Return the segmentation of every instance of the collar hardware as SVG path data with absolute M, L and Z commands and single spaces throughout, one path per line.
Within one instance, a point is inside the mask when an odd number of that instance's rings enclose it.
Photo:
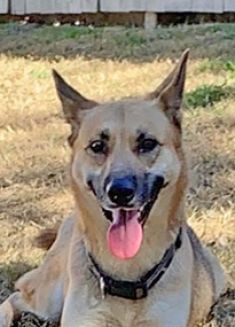
M 104 299 L 106 294 L 105 288 L 105 284 L 104 279 L 105 278 L 101 277 L 99 279 L 101 293 L 102 299 Z
M 105 273 L 89 253 L 89 257 L 91 262 L 89 269 L 94 276 L 98 279 L 101 292 L 102 299 L 104 299 L 107 294 L 112 296 L 116 296 L 131 300 L 137 300 L 142 299 L 148 296 L 149 291 L 162 277 L 169 267 L 173 259 L 175 254 L 182 244 L 182 228 L 180 227 L 177 237 L 175 241 L 165 252 L 160 262 L 156 265 L 137 281 L 126 281 L 113 279 L 112 277 Z

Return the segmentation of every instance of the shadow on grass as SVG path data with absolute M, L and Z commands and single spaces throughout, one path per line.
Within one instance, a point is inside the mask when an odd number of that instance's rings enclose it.
M 27 263 L 20 261 L 13 261 L 7 264 L 0 264 L 0 303 L 3 302 L 6 298 L 8 296 L 14 291 L 14 284 L 17 279 L 25 273 L 35 268 L 35 266 L 27 264 Z

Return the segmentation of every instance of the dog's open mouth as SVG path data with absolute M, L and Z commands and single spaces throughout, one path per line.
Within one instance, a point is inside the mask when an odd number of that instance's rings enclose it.
M 136 209 L 139 213 L 139 221 L 143 227 L 144 225 L 147 220 L 148 216 L 155 201 L 150 201 L 145 204 L 139 209 L 138 210 Z M 107 219 L 111 222 L 113 222 L 114 218 L 113 214 L 116 209 L 114 209 L 110 210 L 102 208 L 104 214 Z M 131 211 L 135 209 L 128 208 L 126 209 L 124 209 L 122 210 Z
M 150 211 L 155 201 L 151 201 L 146 204 L 140 209 L 129 209 L 118 208 L 110 210 L 103 209 L 104 214 L 111 223 L 107 234 L 107 238 L 108 246 L 110 250 L 113 255 L 120 259 L 129 259 L 135 256 L 138 252 L 140 248 L 142 242 L 143 236 L 143 226 L 147 219 Z
M 151 196 L 151 200 L 145 203 L 142 207 L 138 209 L 130 208 L 117 208 L 108 210 L 103 208 L 104 215 L 111 223 L 108 230 L 107 234 L 107 238 L 108 246 L 110 250 L 113 255 L 120 259 L 129 259 L 134 257 L 138 252 L 141 246 L 143 238 L 143 227 L 149 216 L 151 210 L 156 200 L 161 189 L 166 187 L 170 183 L 166 182 L 164 184 L 164 178 L 158 176 L 155 180 L 155 182 Z

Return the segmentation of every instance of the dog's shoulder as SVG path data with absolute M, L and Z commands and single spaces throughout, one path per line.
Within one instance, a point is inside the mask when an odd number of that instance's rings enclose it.
M 225 276 L 222 268 L 218 260 L 214 254 L 200 241 L 198 237 L 194 231 L 191 227 L 187 225 L 187 234 L 191 244 L 194 256 L 194 271 L 197 272 L 197 278 L 205 278 L 205 274 L 207 281 L 211 284 L 213 292 L 213 298 L 216 300 L 222 291 L 225 287 Z

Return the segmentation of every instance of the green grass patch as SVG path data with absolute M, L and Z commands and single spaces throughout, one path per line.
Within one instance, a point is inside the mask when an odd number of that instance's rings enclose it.
M 220 71 L 235 73 L 235 61 L 231 60 L 213 59 L 207 59 L 200 63 L 198 67 L 198 71 L 202 73 L 208 71 L 214 72 L 216 73 Z
M 233 91 L 231 87 L 224 85 L 203 85 L 190 92 L 185 95 L 184 104 L 186 108 L 192 108 L 213 106 L 216 103 L 220 101 L 229 97 Z
M 47 71 L 41 70 L 32 70 L 30 73 L 31 76 L 37 79 L 44 79 L 50 77 L 51 77 L 51 73 Z
M 124 34 L 122 33 L 115 35 L 114 36 L 114 40 L 117 45 L 122 46 L 138 47 L 146 43 L 147 41 L 146 37 L 144 35 L 137 32 L 137 33 L 133 30 L 134 31 L 131 30 L 127 31 Z
M 9 24 L 0 24 L 0 52 L 9 56 L 30 56 L 36 58 L 43 57 L 53 59 L 64 56 L 65 57 L 86 56 L 89 58 L 96 58 L 121 60 L 125 59 L 137 61 L 149 61 L 157 59 L 162 60 L 167 58 L 175 60 L 179 57 L 183 50 L 187 48 L 191 48 L 191 58 L 198 60 L 216 60 L 216 63 L 203 63 L 200 69 L 204 71 L 207 69 L 221 70 L 225 64 L 226 70 L 231 71 L 234 67 L 235 29 L 235 24 L 215 24 L 211 26 L 206 25 L 182 25 L 166 27 L 160 27 L 150 32 L 140 28 L 104 27 L 72 26 L 68 24 L 59 26 L 42 26 L 35 24 L 28 24 L 24 25 L 17 23 L 11 23 Z M 227 63 L 223 64 L 222 57 Z M 204 45 L 208 43 L 208 47 Z
M 79 27 L 67 25 L 63 25 L 63 26 L 56 27 L 48 26 L 41 28 L 35 30 L 35 35 L 40 38 L 45 39 L 52 41 L 55 41 L 67 39 L 78 39 L 85 36 L 97 36 L 101 34 L 102 33 L 102 29 L 101 28 L 97 29 L 89 27 Z
M 207 26 L 207 31 L 211 33 L 216 34 L 222 38 L 224 39 L 231 40 L 229 39 L 234 40 L 235 38 L 235 25 L 231 23 L 217 23 L 219 24 L 214 24 L 208 27 Z

